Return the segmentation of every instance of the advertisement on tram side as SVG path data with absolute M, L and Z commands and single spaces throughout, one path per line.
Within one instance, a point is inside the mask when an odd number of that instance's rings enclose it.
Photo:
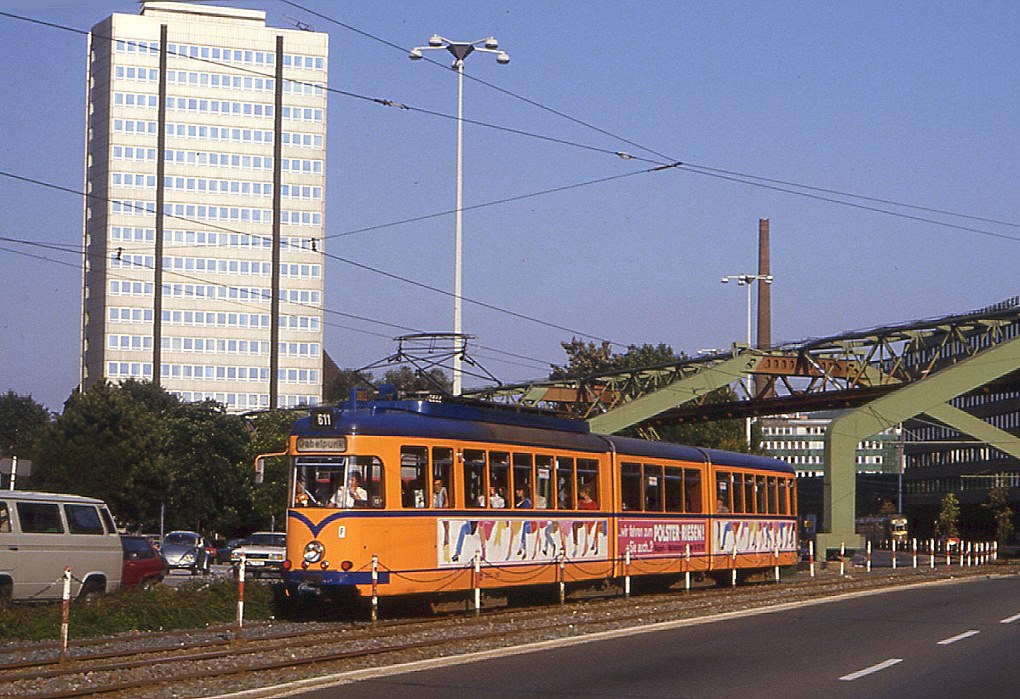
M 797 550 L 797 522 L 786 520 L 757 520 L 734 519 L 713 521 L 713 541 L 715 554 L 732 554 L 735 546 L 738 554 L 749 553 L 773 553 L 777 547 L 781 551 Z
M 603 559 L 608 556 L 607 523 L 606 519 L 534 520 L 508 519 L 438 519 L 437 524 L 438 563 L 440 567 L 462 567 L 473 560 L 477 551 L 483 563 L 531 562 L 535 561 L 552 562 L 561 554 L 569 560 L 590 560 Z
M 634 556 L 685 555 L 688 545 L 692 556 L 705 553 L 707 528 L 704 520 L 685 519 L 681 520 L 654 520 L 622 519 L 619 523 L 618 539 L 621 552 L 628 551 Z

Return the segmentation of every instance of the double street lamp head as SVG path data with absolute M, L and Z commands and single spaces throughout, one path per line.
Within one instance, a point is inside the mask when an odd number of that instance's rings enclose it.
M 414 60 L 420 60 L 424 57 L 422 51 L 436 49 L 447 49 L 454 57 L 453 68 L 457 69 L 461 67 L 465 58 L 473 52 L 478 51 L 495 54 L 497 63 L 503 65 L 510 63 L 509 53 L 498 49 L 499 43 L 493 36 L 472 42 L 454 42 L 436 33 L 429 38 L 427 46 L 414 47 L 409 53 L 409 59 Z

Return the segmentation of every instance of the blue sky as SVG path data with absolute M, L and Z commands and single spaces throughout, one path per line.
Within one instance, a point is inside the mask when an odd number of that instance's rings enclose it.
M 662 342 L 691 353 L 744 340 L 746 295 L 720 276 L 756 272 L 758 218 L 771 220 L 773 269 L 773 339 L 781 342 L 969 310 L 1018 294 L 1015 271 L 1020 239 L 1020 202 L 1013 170 L 1020 157 L 1016 116 L 1020 111 L 1020 5 L 1005 2 L 713 3 L 505 2 L 352 3 L 294 0 L 363 34 L 276 0 L 225 3 L 267 11 L 271 25 L 293 27 L 295 19 L 330 34 L 330 87 L 455 115 L 456 75 L 445 67 L 409 61 L 405 53 L 364 34 L 410 49 L 436 32 L 457 41 L 496 36 L 513 60 L 504 68 L 483 53 L 467 59 L 466 73 L 613 135 L 601 133 L 468 79 L 464 117 L 597 149 L 465 125 L 465 207 L 645 170 L 655 163 L 620 159 L 601 150 L 700 166 L 647 173 L 464 212 L 464 297 L 623 345 Z M 332 93 L 328 111 L 327 250 L 349 261 L 453 291 L 453 215 L 355 233 L 359 229 L 450 210 L 454 204 L 455 121 Z M 0 171 L 78 190 L 83 182 L 85 37 L 0 17 Z M 81 273 L 77 256 L 0 240 L 0 390 L 28 394 L 58 411 L 78 380 Z M 326 262 L 326 308 L 422 331 L 449 331 L 452 326 L 452 299 L 336 260 Z M 572 333 L 464 302 L 464 330 L 478 336 L 478 362 L 506 383 L 545 376 Z M 81 197 L 0 176 L 0 236 L 58 246 L 81 245 Z M 328 315 L 325 348 L 342 367 L 362 367 L 392 353 L 397 328 Z M 133 0 L 7 0 L 0 9 L 84 30 L 114 12 L 137 13 Z M 854 198 L 855 207 L 699 174 L 712 168 L 972 216 L 965 218 Z M 844 198 L 810 189 L 817 198 Z

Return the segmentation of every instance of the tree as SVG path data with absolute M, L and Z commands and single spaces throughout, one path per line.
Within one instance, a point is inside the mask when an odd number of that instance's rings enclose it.
M 16 456 L 26 459 L 32 459 L 36 440 L 50 422 L 50 415 L 44 406 L 36 402 L 30 396 L 20 396 L 13 391 L 0 396 L 0 457 Z
M 212 402 L 184 403 L 149 382 L 127 381 L 121 384 L 98 383 L 85 392 L 74 392 L 66 403 L 64 411 L 47 429 L 39 444 L 36 473 L 43 488 L 98 497 L 106 501 L 124 526 L 155 529 L 165 505 L 166 527 L 191 528 L 203 532 L 227 532 L 255 525 L 251 433 L 241 416 L 228 414 L 223 406 Z
M 950 492 L 943 497 L 940 510 L 936 524 L 936 532 L 939 538 L 959 537 L 959 529 L 960 507 L 959 502 L 954 493 Z
M 159 503 L 170 482 L 162 449 L 163 443 L 160 415 L 134 400 L 130 389 L 101 382 L 84 392 L 75 391 L 66 401 L 64 410 L 46 430 L 37 448 L 34 480 L 44 489 L 103 498 L 121 520 L 132 523 L 158 521 Z
M 450 394 L 452 390 L 452 380 L 439 368 L 434 368 L 424 373 L 406 366 L 387 371 L 384 376 L 384 383 L 393 385 L 400 396 L 409 397 L 422 392 L 433 392 L 440 390 Z
M 374 380 L 371 372 L 360 371 L 353 369 L 342 369 L 334 381 L 323 387 L 323 402 L 327 404 L 341 403 L 349 400 L 351 390 L 355 388 L 367 388 L 374 391 Z
M 171 526 L 206 532 L 231 532 L 251 520 L 253 505 L 253 481 L 248 459 L 250 435 L 241 416 L 228 414 L 222 405 L 211 402 L 179 404 L 165 416 L 164 454 L 171 481 L 166 495 L 167 511 Z
M 999 546 L 1003 547 L 1013 543 L 1014 530 L 1013 517 L 1014 513 L 1008 502 L 1009 488 L 1005 486 L 996 486 L 988 491 L 989 502 L 984 506 L 991 510 L 996 526 L 996 540 Z
M 686 357 L 685 353 L 676 354 L 670 346 L 663 343 L 657 344 L 631 345 L 624 354 L 613 354 L 610 342 L 604 341 L 599 345 L 574 338 L 569 342 L 560 342 L 568 357 L 567 365 L 553 365 L 550 378 L 554 380 L 585 378 L 604 373 L 642 367 L 667 365 L 683 361 Z M 743 452 L 748 452 L 744 419 L 728 419 L 708 422 L 660 426 L 656 428 L 657 435 L 663 441 Z M 733 391 L 728 387 L 723 387 L 706 396 L 706 402 L 725 402 L 733 399 Z M 637 430 L 626 430 L 625 434 L 636 436 Z M 752 435 L 752 444 L 758 442 Z

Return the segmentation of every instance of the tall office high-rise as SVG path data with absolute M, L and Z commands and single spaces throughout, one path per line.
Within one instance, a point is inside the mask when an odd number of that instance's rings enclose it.
M 115 14 L 93 27 L 89 40 L 86 138 L 82 344 L 82 386 L 103 380 L 150 379 L 187 401 L 214 399 L 239 412 L 276 406 L 315 404 L 321 400 L 323 349 L 323 250 L 328 36 L 322 33 L 266 27 L 265 12 L 173 2 L 143 2 L 139 15 Z

